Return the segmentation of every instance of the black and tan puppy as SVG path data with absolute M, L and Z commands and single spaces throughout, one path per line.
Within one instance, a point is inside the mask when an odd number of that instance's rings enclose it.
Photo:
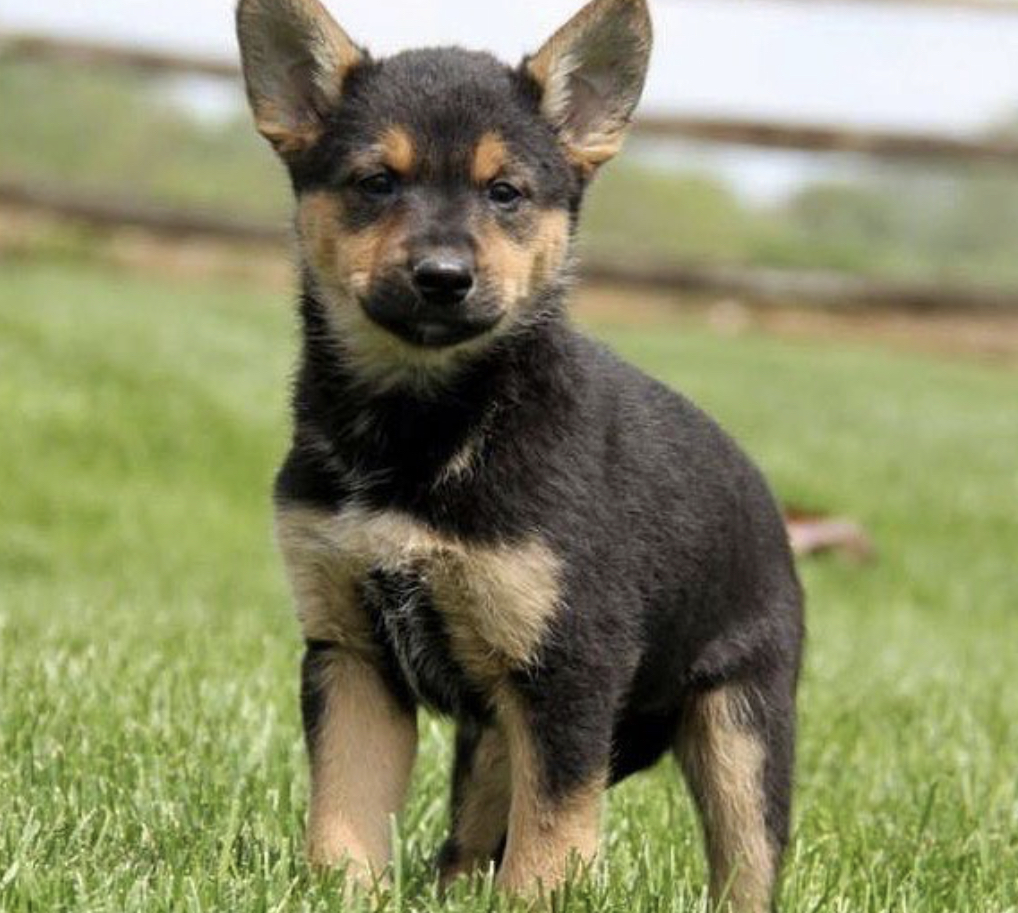
M 353 43 L 316 0 L 240 0 L 238 26 L 247 90 L 258 127 L 286 163 L 296 197 L 303 347 L 294 400 L 295 439 L 275 486 L 278 532 L 307 645 L 301 690 L 312 780 L 308 836 L 311 859 L 368 876 L 383 869 L 389 856 L 389 816 L 402 806 L 416 751 L 416 708 L 423 704 L 456 718 L 458 729 L 449 838 L 439 857 L 445 878 L 496 861 L 498 883 L 519 893 L 552 887 L 565 876 L 571 855 L 587 860 L 596 852 L 601 797 L 608 786 L 672 750 L 680 762 L 702 817 L 714 887 L 743 912 L 768 909 L 788 826 L 796 686 L 802 628 L 800 591 L 779 513 L 760 475 L 723 432 L 695 407 L 575 331 L 564 312 L 572 239 L 584 191 L 600 165 L 616 153 L 641 91 L 652 40 L 645 0 L 595 0 L 517 68 L 462 49 L 416 50 L 377 61 Z

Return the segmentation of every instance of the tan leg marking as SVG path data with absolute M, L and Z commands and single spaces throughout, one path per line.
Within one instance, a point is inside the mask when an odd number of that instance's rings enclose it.
M 390 857 L 390 817 L 402 809 L 416 752 L 417 733 L 415 716 L 398 704 L 374 667 L 348 654 L 340 654 L 329 666 L 322 684 L 326 695 L 323 715 L 314 738 L 311 759 L 311 792 L 308 825 L 308 855 L 315 864 L 332 865 L 350 862 L 350 875 L 363 882 L 380 875 Z
M 764 748 L 759 739 L 745 724 L 745 698 L 736 688 L 729 686 L 698 696 L 688 710 L 677 743 L 676 751 L 700 811 L 711 874 L 711 890 L 715 903 L 727 896 L 731 908 L 739 913 L 768 913 L 775 878 L 776 856 L 766 829 L 763 782 Z
M 569 872 L 571 860 L 588 865 L 597 854 L 601 804 L 607 781 L 606 773 L 593 778 L 567 796 L 551 800 L 543 786 L 539 762 L 528 724 L 517 702 L 509 695 L 503 695 L 498 704 L 498 713 L 506 734 L 510 760 L 512 792 L 506 850 L 496 881 L 503 888 L 517 894 L 533 895 L 543 890 L 550 891 L 562 883 Z
M 446 623 L 452 652 L 469 677 L 490 695 L 501 689 L 509 673 L 530 663 L 559 603 L 559 561 L 537 536 L 519 543 L 475 545 L 438 533 L 427 525 L 397 511 L 377 512 L 353 505 L 336 514 L 287 504 L 277 511 L 277 533 L 292 583 L 304 637 L 336 643 L 340 650 L 324 684 L 326 703 L 312 754 L 312 796 L 309 823 L 309 853 L 317 862 L 332 863 L 349 857 L 361 872 L 378 872 L 388 858 L 388 816 L 400 808 L 416 745 L 415 719 L 399 706 L 371 663 L 377 654 L 371 622 L 358 601 L 358 586 L 373 568 L 418 573 L 431 591 L 433 604 Z M 595 853 L 602 779 L 553 804 L 543 797 L 536 758 L 524 719 L 507 699 L 502 734 L 480 744 L 456 834 L 466 854 L 489 858 L 509 821 L 509 850 L 499 881 L 516 890 L 555 885 L 565 874 L 571 850 L 587 860 Z
M 470 769 L 461 787 L 462 793 L 461 803 L 457 811 L 452 834 L 458 853 L 457 864 L 450 870 L 443 873 L 443 882 L 488 865 L 506 832 L 509 817 L 511 793 L 509 756 L 506 741 L 499 728 L 491 727 L 483 733 L 475 750 Z

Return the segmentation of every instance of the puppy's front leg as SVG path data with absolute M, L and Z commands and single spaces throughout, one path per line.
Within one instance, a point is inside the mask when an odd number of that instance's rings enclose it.
M 499 714 L 508 744 L 512 793 L 505 853 L 497 877 L 498 884 L 512 893 L 530 895 L 557 887 L 569 873 L 571 861 L 588 865 L 597 853 L 601 804 L 607 781 L 607 753 L 592 745 L 574 744 L 562 730 L 550 740 L 516 699 L 501 701 Z M 556 762 L 555 752 L 563 750 L 589 753 L 586 775 L 563 782 L 551 769 Z
M 313 863 L 323 865 L 350 864 L 349 875 L 363 882 L 380 874 L 390 858 L 390 817 L 402 808 L 416 752 L 417 732 L 415 713 L 397 700 L 377 669 L 362 658 L 320 642 L 309 642 L 302 668 L 302 705 L 310 765 L 311 789 L 308 825 L 308 855 Z

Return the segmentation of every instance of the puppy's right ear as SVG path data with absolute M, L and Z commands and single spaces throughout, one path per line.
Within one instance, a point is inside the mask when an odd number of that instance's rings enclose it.
M 246 90 L 257 128 L 285 160 L 312 147 L 321 135 L 328 110 L 338 102 L 347 72 L 367 57 L 366 53 L 355 45 L 318 0 L 240 0 L 235 15 Z
M 588 178 L 620 148 L 644 85 L 652 42 L 652 28 L 646 0 L 591 0 L 588 4 L 554 34 L 537 53 L 524 60 L 525 69 L 541 90 L 541 111 L 555 128 L 569 157 Z

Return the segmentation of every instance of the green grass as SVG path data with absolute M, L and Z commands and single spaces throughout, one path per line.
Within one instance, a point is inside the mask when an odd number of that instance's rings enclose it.
M 110 189 L 130 197 L 285 221 L 290 197 L 281 166 L 253 128 L 246 110 L 238 106 L 235 118 L 207 123 L 195 120 L 176 107 L 160 89 L 165 83 L 102 67 L 86 68 L 65 64 L 0 61 L 0 107 L 5 111 L 5 128 L 0 134 L 0 173 L 81 188 Z
M 336 879 L 310 874 L 300 856 L 306 777 L 295 701 L 299 638 L 271 541 L 267 487 L 286 442 L 285 390 L 294 348 L 294 320 L 284 298 L 243 288 L 150 280 L 85 265 L 22 262 L 0 270 L 0 907 L 4 911 L 339 911 Z M 665 328 L 599 328 L 626 354 L 691 394 L 723 420 L 762 462 L 782 496 L 807 505 L 851 513 L 867 525 L 881 551 L 878 563 L 858 568 L 834 559 L 806 562 L 810 640 L 801 698 L 801 744 L 795 832 L 783 889 L 785 911 L 987 911 L 1018 909 L 1018 690 L 1014 685 L 1018 616 L 1018 373 L 873 349 L 786 342 L 754 336 L 722 340 L 691 324 Z M 690 806 L 669 762 L 613 792 L 607 811 L 604 863 L 593 881 L 571 887 L 564 910 L 702 911 L 703 867 Z M 426 861 L 443 834 L 449 731 L 428 718 L 412 801 L 400 827 L 396 888 L 382 899 L 386 910 L 480 911 L 505 907 L 487 888 L 460 886 L 444 906 L 437 898 Z

